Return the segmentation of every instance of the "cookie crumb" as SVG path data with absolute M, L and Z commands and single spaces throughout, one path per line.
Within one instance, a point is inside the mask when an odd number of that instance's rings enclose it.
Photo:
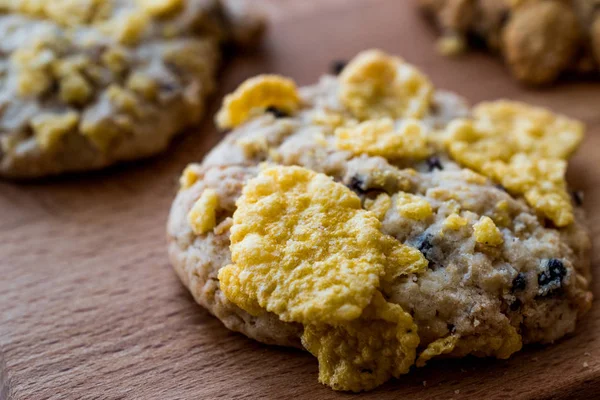
M 584 356 L 588 357 L 586 356 L 591 356 L 591 353 L 587 352 L 586 353 L 585 351 Z
M 422 383 L 425 388 L 427 385 L 427 381 L 424 380 Z
M 589 364 L 586 362 L 584 362 L 583 365 L 584 368 L 588 368 Z
M 446 36 L 439 39 L 436 44 L 437 49 L 438 53 L 444 56 L 456 56 L 460 55 L 464 53 L 466 49 L 466 45 L 465 40 L 460 37 L 455 35 Z
M 457 389 L 453 392 L 456 394 L 460 394 L 460 390 L 458 389 Z

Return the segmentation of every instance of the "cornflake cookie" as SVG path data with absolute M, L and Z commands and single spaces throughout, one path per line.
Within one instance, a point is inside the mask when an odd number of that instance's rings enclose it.
M 600 2 L 596 0 L 476 0 L 472 1 L 456 0 L 420 0 L 420 5 L 433 19 L 443 35 L 438 43 L 438 49 L 442 54 L 451 55 L 459 54 L 466 50 L 471 39 L 482 42 L 492 51 L 497 53 L 503 58 L 513 75 L 521 82 L 532 85 L 550 84 L 566 73 L 584 75 L 598 75 L 600 65 Z
M 364 392 L 439 357 L 486 356 L 506 359 L 529 343 L 550 343 L 575 330 L 576 322 L 591 306 L 589 255 L 590 243 L 582 209 L 571 201 L 564 175 L 565 164 L 582 139 L 583 125 L 566 117 L 520 103 L 505 101 L 483 103 L 470 110 L 459 96 L 436 90 L 424 74 L 401 59 L 373 50 L 359 54 L 338 76 L 325 76 L 314 86 L 299 88 L 288 78 L 268 75 L 252 78 L 226 98 L 216 118 L 219 126 L 233 131 L 198 164 L 188 165 L 181 178 L 181 188 L 171 210 L 168 229 L 170 259 L 177 273 L 197 301 L 230 328 L 265 343 L 305 348 L 319 360 L 319 381 L 337 390 Z
M 243 2 L 208 0 L 59 0 L 24 1 L 0 1 L 0 33 L 2 37 L 0 63 L 0 176 L 12 178 L 32 178 L 69 172 L 97 169 L 122 161 L 150 156 L 163 150 L 175 134 L 198 122 L 203 114 L 205 97 L 213 91 L 215 71 L 220 61 L 220 47 L 225 41 L 249 44 L 259 36 L 263 28 L 262 19 L 245 11 Z

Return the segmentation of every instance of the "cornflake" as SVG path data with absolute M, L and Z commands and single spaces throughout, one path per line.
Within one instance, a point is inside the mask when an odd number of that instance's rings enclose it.
M 359 120 L 375 119 L 388 117 L 393 119 L 404 118 L 421 118 L 429 109 L 433 92 L 433 86 L 427 77 L 414 67 L 397 57 L 390 56 L 379 50 L 371 50 L 360 53 L 348 64 L 340 76 L 340 89 L 339 98 L 342 104 Z
M 228 129 L 233 128 L 243 123 L 254 115 L 262 112 L 269 107 L 276 107 L 277 109 L 289 114 L 297 110 L 300 104 L 300 100 L 296 85 L 292 80 L 276 75 L 259 75 L 244 82 L 231 94 L 227 95 L 224 100 L 221 108 L 216 116 L 216 122 L 220 129 Z
M 231 235 L 232 264 L 221 269 L 219 273 L 221 288 L 228 299 L 250 313 L 258 316 L 264 310 L 275 313 L 284 321 L 293 321 L 305 324 L 338 324 L 359 318 L 379 286 L 380 278 L 387 273 L 392 275 L 411 268 L 416 268 L 415 263 L 427 263 L 417 250 L 419 258 L 399 259 L 398 254 L 404 246 L 380 231 L 381 223 L 373 214 L 362 209 L 360 199 L 345 186 L 324 175 L 299 167 L 276 166 L 264 169 L 258 176 L 248 182 L 238 200 Z
M 358 392 L 375 388 L 391 378 L 408 372 L 414 361 L 419 340 L 416 327 L 411 316 L 398 305 L 386 302 L 380 292 L 375 292 L 373 299 L 359 319 L 336 326 L 322 325 L 306 325 L 302 338 L 302 342 L 305 348 L 319 359 L 319 381 L 335 389 Z
M 200 235 L 207 233 L 215 227 L 216 223 L 216 212 L 219 202 L 218 195 L 214 189 L 205 189 L 202 193 L 200 197 L 193 206 L 188 215 L 188 221 L 195 234 Z
M 425 366 L 427 361 L 439 355 L 448 354 L 454 357 L 463 357 L 469 354 L 479 357 L 488 357 L 493 356 L 500 359 L 506 359 L 522 348 L 522 338 L 513 326 L 509 325 L 494 334 L 480 335 L 474 335 L 463 337 L 456 335 L 451 335 L 437 340 L 429 344 L 425 350 L 420 354 L 416 362 L 416 367 L 421 367 Z
M 447 129 L 446 146 L 450 155 L 458 162 L 499 182 L 511 193 L 522 195 L 532 207 L 560 227 L 570 224 L 573 220 L 572 206 L 567 192 L 565 179 L 566 159 L 575 151 L 582 139 L 584 127 L 581 123 L 536 107 L 532 107 L 518 102 L 499 101 L 481 104 L 474 109 L 474 120 L 456 120 L 450 123 Z
M 412 119 L 404 120 L 396 130 L 393 119 L 387 118 L 366 121 L 353 127 L 340 127 L 335 130 L 336 147 L 341 150 L 347 150 L 356 155 L 365 154 L 372 156 L 379 156 L 390 159 L 404 158 L 419 159 L 426 158 L 430 153 L 424 127 L 419 121 Z
M 482 216 L 478 222 L 473 225 L 474 234 L 475 240 L 479 243 L 492 246 L 497 246 L 501 245 L 504 241 L 502 234 L 495 224 L 493 220 L 486 216 Z

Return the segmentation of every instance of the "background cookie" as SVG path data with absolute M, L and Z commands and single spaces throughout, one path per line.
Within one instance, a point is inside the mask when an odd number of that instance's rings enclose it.
M 522 82 L 533 85 L 551 84 L 564 73 L 584 75 L 597 75 L 600 67 L 596 43 L 600 40 L 597 30 L 599 16 L 597 12 L 599 3 L 593 0 L 527 0 L 521 1 L 497 0 L 479 0 L 473 1 L 451 0 L 420 0 L 420 6 L 432 17 L 443 35 L 439 42 L 439 50 L 445 54 L 457 54 L 463 52 L 471 41 L 482 42 L 491 50 L 500 54 L 515 77 Z
M 267 309 L 250 312 L 224 294 L 217 272 L 231 263 L 230 236 L 233 216 L 244 185 L 260 173 L 262 161 L 275 166 L 300 166 L 329 176 L 358 195 L 363 208 L 372 212 L 381 222 L 382 232 L 419 251 L 427 262 L 427 269 L 385 278 L 379 288 L 387 301 L 409 313 L 417 326 L 420 341 L 416 365 L 423 366 L 430 358 L 442 355 L 463 356 L 468 354 L 506 358 L 526 344 L 534 342 L 550 343 L 574 330 L 577 320 L 591 305 L 589 258 L 590 243 L 581 211 L 569 203 L 563 207 L 572 211 L 572 221 L 558 229 L 538 204 L 529 204 L 517 193 L 509 194 L 504 187 L 448 159 L 446 151 L 463 138 L 473 146 L 478 142 L 456 134 L 457 125 L 471 121 L 477 125 L 496 106 L 505 107 L 504 103 L 478 106 L 473 116 L 458 96 L 434 91 L 427 78 L 402 61 L 376 51 L 364 52 L 346 67 L 339 78 L 326 76 L 316 85 L 295 92 L 293 83 L 281 77 L 267 76 L 252 78 L 226 99 L 217 120 L 221 125 L 235 128 L 201 163 L 188 166 L 181 179 L 182 187 L 172 207 L 168 230 L 171 263 L 196 300 L 231 328 L 262 342 L 298 346 L 298 337 L 306 332 L 302 326 Z M 357 384 L 352 375 L 331 375 L 321 363 L 320 381 L 340 390 L 366 390 L 382 382 L 358 372 L 362 384 Z M 374 112 L 393 113 L 397 121 L 379 116 L 361 122 L 355 114 L 368 115 Z M 503 113 L 493 124 L 507 123 L 513 118 Z M 506 142 L 511 126 L 502 130 Z M 409 95 L 394 97 L 405 90 L 410 90 Z M 552 127 L 552 119 L 543 122 Z M 528 155 L 536 163 L 536 154 Z
M 198 121 L 203 114 L 205 97 L 214 89 L 214 76 L 220 61 L 220 46 L 226 41 L 236 41 L 246 44 L 252 44 L 263 29 L 263 23 L 244 8 L 242 2 L 232 2 L 232 8 L 212 0 L 173 0 L 158 2 L 117 1 L 98 2 L 82 1 L 19 2 L 3 5 L 0 27 L 3 39 L 0 66 L 2 73 L 0 88 L 0 175 L 13 178 L 31 178 L 71 171 L 98 169 L 120 161 L 147 157 L 164 149 L 174 135 Z

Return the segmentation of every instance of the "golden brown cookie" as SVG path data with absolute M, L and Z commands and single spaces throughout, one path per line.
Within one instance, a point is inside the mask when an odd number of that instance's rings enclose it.
M 203 113 L 205 98 L 214 90 L 215 72 L 220 62 L 220 46 L 228 40 L 251 44 L 260 34 L 263 24 L 250 14 L 243 19 L 244 11 L 237 2 L 232 9 L 216 0 L 163 0 L 159 1 L 131 0 L 92 1 L 82 0 L 49 0 L 41 2 L 0 2 L 0 33 L 2 37 L 0 63 L 1 74 L 0 101 L 0 176 L 14 178 L 32 178 L 69 172 L 98 169 L 122 161 L 148 157 L 165 149 L 172 137 L 187 127 L 198 122 Z
M 442 34 L 439 43 L 439 50 L 445 54 L 452 55 L 458 54 L 465 50 L 473 39 L 484 43 L 488 48 L 502 57 L 514 76 L 521 82 L 532 85 L 542 85 L 554 83 L 564 73 L 587 75 L 599 73 L 600 58 L 597 50 L 598 36 L 596 28 L 600 3 L 596 0 L 436 0 L 420 0 L 421 8 L 432 16 Z
M 427 77 L 399 58 L 377 51 L 363 52 L 337 76 L 325 76 L 314 86 L 299 88 L 289 79 L 266 74 L 251 79 L 226 98 L 215 121 L 232 132 L 198 164 L 188 165 L 181 178 L 181 188 L 173 204 L 168 225 L 169 254 L 174 269 L 196 300 L 229 328 L 266 343 L 306 348 L 319 362 L 319 381 L 337 390 L 364 391 L 409 372 L 412 365 L 422 368 L 431 357 L 468 355 L 507 358 L 527 343 L 550 343 L 573 331 L 579 319 L 591 306 L 589 258 L 590 241 L 584 223 L 584 212 L 569 198 L 563 167 L 582 139 L 583 127 L 576 121 L 539 108 L 508 101 L 483 103 L 470 110 L 459 96 L 435 90 Z

